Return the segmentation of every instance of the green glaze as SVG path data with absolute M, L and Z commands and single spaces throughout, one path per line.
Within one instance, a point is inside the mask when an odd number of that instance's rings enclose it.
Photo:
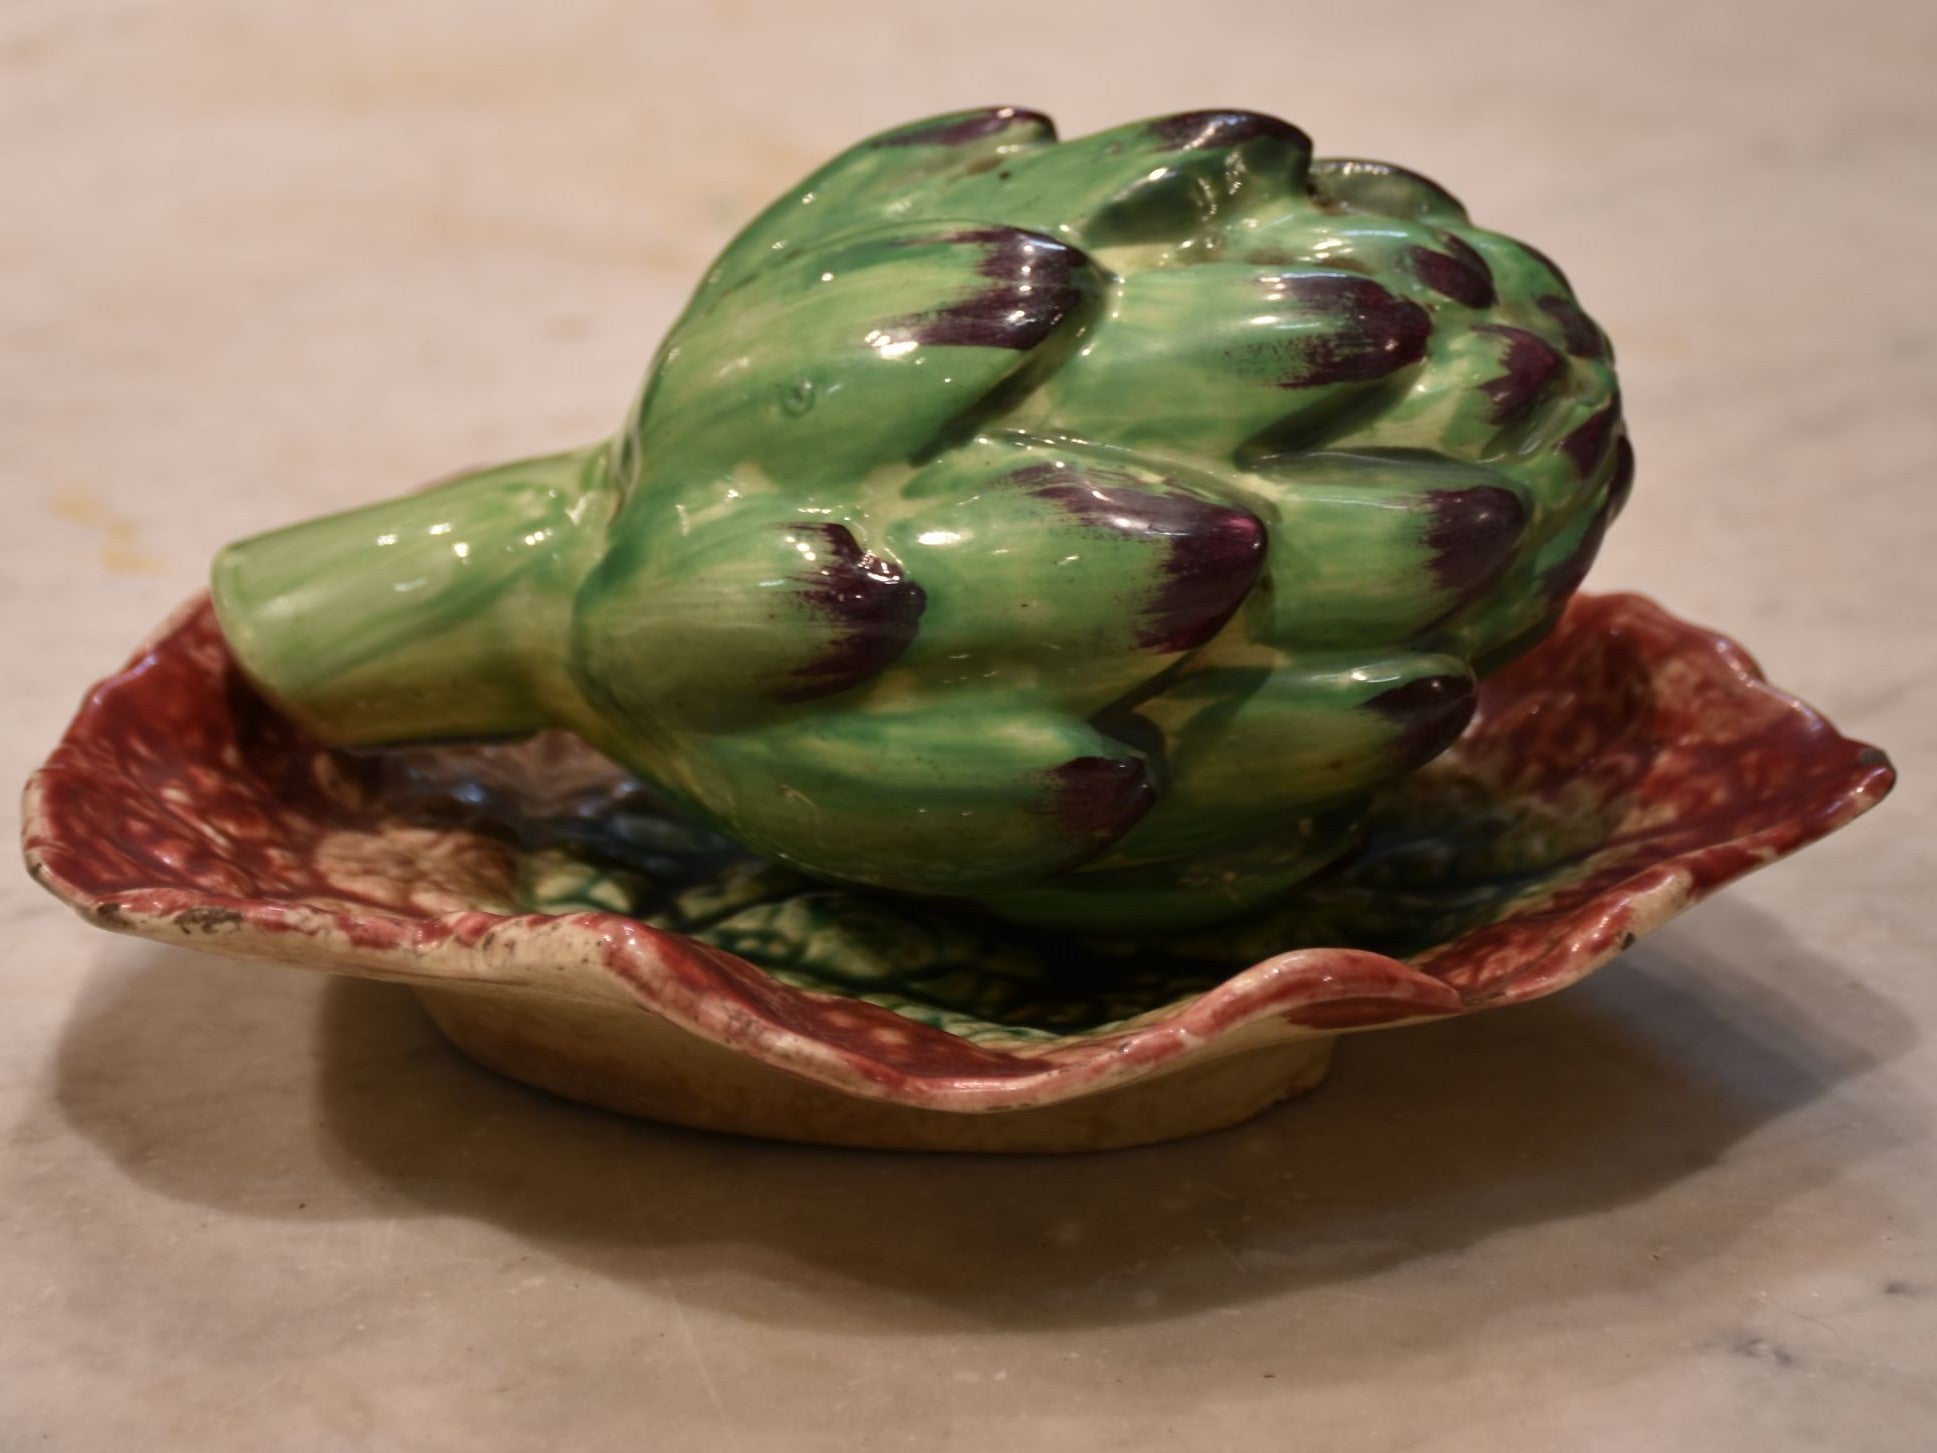
M 1246 112 L 1163 117 L 1060 144 L 1045 117 L 1005 108 L 919 122 L 854 146 L 768 208 L 722 253 L 661 348 L 633 410 L 609 444 L 473 474 L 428 492 L 231 545 L 214 567 L 215 603 L 241 665 L 263 690 L 327 742 L 363 746 L 569 727 L 733 841 L 794 872 L 900 892 L 972 899 L 1021 922 L 1085 929 L 1186 929 L 1266 905 L 1358 842 L 1371 793 L 1444 749 L 1470 713 L 1474 678 L 1530 646 L 1558 614 L 1625 493 L 1630 467 L 1608 348 L 1547 260 L 1473 224 L 1456 201 L 1425 178 L 1370 162 L 1314 161 L 1296 129 Z

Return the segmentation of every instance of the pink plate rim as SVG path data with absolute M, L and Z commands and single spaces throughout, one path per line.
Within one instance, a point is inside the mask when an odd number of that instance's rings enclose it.
M 1682 621 L 1641 595 L 1576 596 L 1558 632 L 1510 671 L 1537 670 L 1536 657 L 1584 631 L 1618 631 L 1634 639 L 1656 680 L 1727 703 L 1808 755 L 1808 791 L 1776 820 L 1665 851 L 1565 907 L 1485 926 L 1406 962 L 1361 949 L 1307 948 L 1265 957 L 1207 991 L 1104 1031 L 1011 1044 L 970 1041 L 859 1000 L 791 988 L 739 957 L 611 912 L 508 915 L 477 909 L 421 917 L 211 891 L 189 878 L 110 886 L 87 880 L 90 821 L 74 807 L 76 785 L 94 785 L 102 714 L 141 691 L 150 672 L 177 670 L 190 685 L 220 691 L 220 642 L 205 595 L 188 601 L 116 673 L 94 686 L 57 749 L 26 786 L 22 841 L 29 872 L 56 896 L 97 925 L 170 945 L 427 986 L 466 986 L 528 995 L 532 1015 L 558 996 L 661 1017 L 688 1033 L 763 1063 L 859 1097 L 939 1110 L 993 1112 L 1047 1105 L 1275 1041 L 1410 1023 L 1533 1000 L 1579 981 L 1645 934 L 1724 885 L 1849 823 L 1887 795 L 1895 774 L 1880 750 L 1843 737 L 1816 711 L 1768 682 L 1747 652 L 1726 637 Z

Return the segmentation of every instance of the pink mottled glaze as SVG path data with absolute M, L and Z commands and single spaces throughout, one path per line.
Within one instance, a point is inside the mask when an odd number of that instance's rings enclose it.
M 1884 797 L 1894 776 L 1881 751 L 1841 737 L 1820 715 L 1770 685 L 1742 649 L 1633 595 L 1577 598 L 1546 642 L 1482 686 L 1476 718 L 1459 744 L 1423 776 L 1424 791 L 1471 791 L 1592 830 L 1590 848 L 1491 922 L 1404 961 L 1354 947 L 1308 947 L 1263 958 L 1206 992 L 1103 1031 L 1005 1044 L 969 1041 L 858 1000 L 794 989 L 729 953 L 613 913 L 515 914 L 512 851 L 493 835 L 399 813 L 370 762 L 319 749 L 257 698 L 236 672 L 205 600 L 192 602 L 89 698 L 28 791 L 24 843 L 29 869 L 50 891 L 102 926 L 165 942 L 430 986 L 517 991 L 535 1018 L 561 997 L 607 1011 L 655 1016 L 691 1036 L 849 1096 L 934 1111 L 1004 1112 L 1048 1106 L 1271 1043 L 1434 1018 L 1534 999 L 1580 979 L 1646 932 L 1719 887 L 1842 826 Z

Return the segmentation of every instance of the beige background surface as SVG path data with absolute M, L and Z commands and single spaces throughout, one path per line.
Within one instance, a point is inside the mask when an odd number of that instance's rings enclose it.
M 733 224 L 824 154 L 884 123 L 995 99 L 1049 109 L 1070 133 L 1170 108 L 1241 104 L 1292 117 L 1329 152 L 1401 159 L 1449 183 L 1482 219 L 1556 253 L 1620 348 L 1641 476 L 1593 583 L 1639 587 L 1751 643 L 1775 677 L 1895 754 L 1907 781 L 1877 815 L 1677 923 L 1582 988 L 1517 1012 L 1349 1041 L 1325 1090 L 1241 1130 L 1169 1148 L 1067 1161 L 933 1161 L 778 1147 L 629 1124 L 503 1084 L 445 1050 L 403 992 L 218 963 L 90 932 L 15 873 L 0 875 L 0 1449 L 1479 1449 L 1924 1450 L 1937 1445 L 1937 1069 L 1932 934 L 1937 504 L 1937 13 L 1924 3 L 996 4 L 214 3 L 11 0 L 0 12 L 0 583 L 5 651 L 0 777 L 17 784 L 51 744 L 84 689 L 189 590 L 221 541 L 489 458 L 573 444 L 611 428 L 681 294 Z

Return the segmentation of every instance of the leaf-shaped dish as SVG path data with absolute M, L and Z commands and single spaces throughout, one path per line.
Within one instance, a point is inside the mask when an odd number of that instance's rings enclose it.
M 1448 755 L 1387 793 L 1365 849 L 1284 907 L 1214 932 L 1143 943 L 1051 937 L 800 879 L 677 821 L 569 738 L 357 756 L 320 749 L 262 703 L 236 671 L 205 600 L 193 601 L 90 697 L 27 793 L 24 840 L 29 870 L 51 891 L 102 927 L 224 954 L 410 983 L 458 1047 L 508 1074 L 577 1099 L 680 1123 L 791 1139 L 902 1148 L 1068 1150 L 1139 1144 L 1228 1125 L 1318 1083 L 1338 1034 L 1520 1003 L 1571 984 L 1710 891 L 1845 824 L 1881 799 L 1895 780 L 1887 760 L 1767 682 L 1742 649 L 1633 595 L 1577 598 L 1544 644 L 1485 683 L 1472 727 Z

